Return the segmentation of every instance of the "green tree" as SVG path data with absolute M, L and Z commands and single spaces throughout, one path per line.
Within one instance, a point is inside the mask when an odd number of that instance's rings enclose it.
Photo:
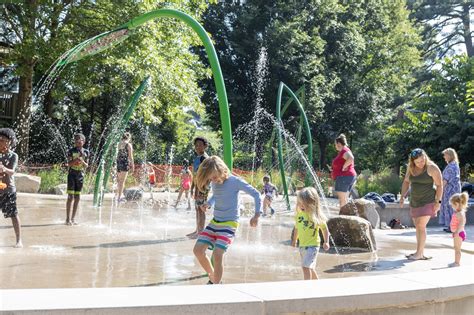
M 162 142 L 176 141 L 181 144 L 187 141 L 186 137 L 194 131 L 187 122 L 190 117 L 186 112 L 189 108 L 202 113 L 201 90 L 197 83 L 199 79 L 211 75 L 189 48 L 193 45 L 199 45 L 198 38 L 184 25 L 174 19 L 160 19 L 142 26 L 127 40 L 118 46 L 68 66 L 44 103 L 44 111 L 55 124 L 65 121 L 80 121 L 79 129 L 86 121 L 89 129 L 95 126 L 92 134 L 101 135 L 110 117 L 124 105 L 129 96 L 145 76 L 150 75 L 153 83 L 146 96 L 140 103 L 136 116 L 144 118 L 145 123 L 162 124 Z M 17 65 L 17 72 L 20 76 L 20 82 L 29 81 L 27 85 L 20 83 L 20 92 L 24 99 L 21 108 L 19 135 L 23 144 L 20 151 L 25 158 L 28 147 L 31 90 L 34 81 L 39 80 L 56 58 L 63 52 L 84 40 L 105 31 L 110 30 L 143 13 L 166 6 L 182 10 L 198 18 L 207 6 L 206 1 L 148 1 L 142 2 L 101 0 L 97 1 L 26 1 L 22 3 L 5 5 L 2 17 L 9 18 L 2 25 L 6 34 L 1 41 L 7 41 L 14 51 L 8 57 L 8 63 Z M 59 23 L 51 22 L 54 15 L 50 12 L 58 12 Z M 36 23 L 39 28 L 28 27 Z M 52 25 L 56 25 L 54 38 Z
M 384 2 L 376 1 L 339 3 L 335 1 L 327 1 L 325 10 L 318 8 L 319 15 L 312 13 L 311 16 L 317 17 L 311 26 L 310 38 L 314 40 L 319 36 L 324 48 L 320 56 L 316 55 L 308 59 L 307 68 L 315 69 L 316 74 L 309 73 L 306 82 L 310 83 L 309 96 L 309 111 L 313 126 L 314 136 L 319 145 L 320 159 L 320 168 L 326 165 L 326 149 L 340 131 L 346 133 L 352 138 L 369 130 L 376 124 L 388 116 L 396 104 L 396 98 L 404 93 L 412 80 L 411 73 L 420 63 L 419 51 L 416 46 L 420 39 L 408 18 L 408 14 L 403 1 Z
M 474 2 L 470 0 L 407 0 L 408 6 L 412 13 L 412 17 L 419 23 L 423 29 L 424 45 L 424 53 L 426 57 L 437 57 L 442 58 L 448 54 L 453 54 L 456 48 L 463 44 L 469 57 L 474 57 L 474 50 L 472 38 L 474 31 L 471 26 L 474 7 Z
M 8 54 L 4 56 L 4 64 L 16 65 L 16 73 L 19 77 L 19 103 L 17 125 L 17 136 L 19 140 L 18 150 L 21 158 L 25 158 L 28 151 L 28 144 L 33 83 L 35 68 L 41 60 L 43 52 L 48 57 L 52 47 L 60 45 L 58 38 L 61 28 L 69 21 L 72 11 L 80 5 L 82 1 L 37 1 L 29 0 L 3 4 L 0 13 L 0 45 L 9 48 Z
M 416 46 L 421 41 L 409 19 L 404 1 L 368 1 L 364 2 L 327 0 L 323 1 L 265 1 L 251 0 L 242 5 L 237 2 L 228 3 L 211 6 L 204 16 L 205 25 L 214 34 L 228 86 L 234 128 L 249 121 L 255 109 L 254 90 L 252 86 L 259 46 L 267 47 L 269 66 L 269 75 L 265 89 L 263 105 L 270 113 L 274 112 L 277 88 L 280 81 L 295 89 L 305 84 L 307 93 L 306 109 L 314 132 L 313 136 L 319 144 L 320 159 L 319 166 L 323 168 L 326 163 L 327 147 L 337 133 L 344 132 L 351 134 L 360 133 L 367 129 L 369 124 L 385 117 L 399 95 L 403 95 L 412 80 L 411 72 L 420 62 L 419 52 Z M 290 130 L 294 130 L 297 112 L 289 110 L 285 124 Z M 217 113 L 209 111 L 213 128 L 218 128 Z M 214 99 L 212 92 L 206 89 L 209 103 Z
M 395 149 L 395 157 L 399 163 L 404 161 L 410 150 L 416 147 L 422 147 L 440 165 L 444 164 L 440 153 L 444 149 L 450 147 L 455 149 L 459 154 L 461 166 L 466 166 L 474 164 L 474 117 L 468 114 L 469 108 L 469 84 L 474 77 L 474 58 L 469 58 L 464 55 L 449 57 L 444 60 L 439 69 L 433 70 L 434 79 L 428 82 L 423 86 L 420 96 L 412 101 L 403 118 L 399 120 L 390 128 L 388 134 Z

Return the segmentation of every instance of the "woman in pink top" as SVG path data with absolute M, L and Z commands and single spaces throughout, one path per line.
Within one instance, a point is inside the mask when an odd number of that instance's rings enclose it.
M 346 138 L 344 134 L 340 134 L 335 140 L 335 147 L 338 152 L 337 156 L 333 159 L 332 163 L 331 174 L 333 180 L 335 180 L 335 185 L 334 190 L 337 194 L 339 200 L 340 208 L 347 204 L 348 195 L 356 181 L 356 172 L 354 168 L 354 157 L 351 151 L 347 146 L 347 142 Z

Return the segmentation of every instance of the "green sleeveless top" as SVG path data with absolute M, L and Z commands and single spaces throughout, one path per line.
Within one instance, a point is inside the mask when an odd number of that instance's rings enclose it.
M 410 206 L 414 208 L 418 208 L 431 203 L 434 203 L 435 199 L 436 190 L 433 186 L 434 182 L 432 178 L 428 173 L 426 168 L 424 172 L 417 176 L 410 175 L 409 178 L 411 185 L 411 191 Z

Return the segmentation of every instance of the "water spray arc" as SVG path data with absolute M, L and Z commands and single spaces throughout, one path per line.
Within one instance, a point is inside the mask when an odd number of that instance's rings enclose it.
M 285 84 L 282 82 L 280 82 L 277 98 L 276 108 L 276 112 L 277 120 L 283 125 L 281 120 L 282 114 L 281 104 L 283 91 L 284 90 L 294 99 L 301 114 L 308 144 L 308 159 L 311 165 L 313 164 L 312 147 L 312 141 L 311 132 L 306 114 L 305 113 L 302 105 L 295 93 Z M 291 210 L 290 206 L 287 183 L 285 174 L 284 165 L 282 143 L 282 137 L 280 128 L 278 128 L 277 133 L 278 152 L 279 166 L 282 182 L 285 197 L 288 211 Z M 288 106 L 292 102 L 288 103 Z
M 270 171 L 273 165 L 272 160 L 272 151 L 274 150 L 273 145 L 275 140 L 275 136 L 277 131 L 277 126 L 274 126 L 272 132 L 271 137 L 269 141 L 269 152 L 270 150 L 269 158 L 267 164 Z M 304 109 L 305 105 L 306 96 L 305 93 L 305 86 L 303 85 L 294 93 L 297 97 Z M 303 117 L 300 112 L 299 124 L 298 126 L 296 139 L 298 144 L 301 144 L 302 129 L 303 123 Z M 295 100 L 292 96 L 286 102 L 281 111 L 281 117 L 286 113 L 286 111 L 289 107 Z M 291 179 L 292 173 L 292 168 L 289 175 Z M 308 177 L 306 177 L 306 181 L 308 181 Z M 269 172 L 269 173 L 271 177 L 271 172 Z M 308 182 L 305 183 L 308 184 Z
M 145 23 L 156 18 L 174 18 L 183 22 L 193 29 L 203 43 L 212 71 L 218 99 L 223 139 L 223 149 L 224 161 L 231 170 L 233 165 L 232 133 L 227 94 L 221 68 L 215 49 L 208 34 L 201 24 L 189 15 L 180 11 L 171 9 L 160 9 L 143 14 L 133 19 L 114 30 L 97 35 L 79 44 L 65 53 L 63 58 L 58 61 L 53 68 L 58 68 L 63 67 L 70 63 L 100 52 L 111 47 L 124 40 L 133 34 L 133 30 Z M 100 182 L 100 179 L 95 181 Z
M 119 27 L 114 31 L 121 32 L 125 32 L 122 30 L 126 29 L 130 31 L 153 19 L 162 17 L 175 18 L 187 24 L 198 35 L 204 46 L 210 63 L 218 98 L 219 107 L 221 122 L 223 137 L 224 160 L 229 168 L 232 169 L 233 164 L 232 145 L 232 135 L 230 117 L 226 89 L 218 57 L 210 38 L 202 25 L 189 15 L 177 10 L 169 9 L 160 9 L 158 10 L 152 11 L 135 18 Z M 109 42 L 105 41 L 107 45 Z
M 124 113 L 122 118 L 116 128 L 112 131 L 104 145 L 95 180 L 93 204 L 95 206 L 101 206 L 103 200 L 104 192 L 106 188 L 115 157 L 117 153 L 117 146 L 135 109 L 139 99 L 147 86 L 149 85 L 150 77 L 147 77 L 142 81 L 140 85 L 134 93 L 131 98 L 127 109 Z

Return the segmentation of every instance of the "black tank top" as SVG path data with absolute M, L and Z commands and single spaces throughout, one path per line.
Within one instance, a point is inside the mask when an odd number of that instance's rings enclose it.
M 129 159 L 128 152 L 128 143 L 125 143 L 125 145 L 122 145 L 122 142 L 119 146 L 117 157 L 117 161 L 121 163 L 127 163 L 128 165 L 128 157 Z

